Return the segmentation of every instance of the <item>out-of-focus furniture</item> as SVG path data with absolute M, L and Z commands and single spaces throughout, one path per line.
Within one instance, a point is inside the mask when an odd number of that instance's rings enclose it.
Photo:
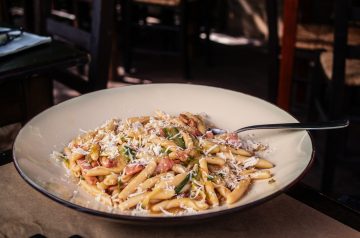
M 268 54 L 268 100 L 273 103 L 276 103 L 277 99 L 278 90 L 279 70 L 280 65 L 279 58 L 280 51 L 278 31 L 278 5 L 276 0 L 266 0 L 267 28 L 268 26 L 268 45 L 267 43 Z
M 277 105 L 284 109 L 284 110 L 289 111 L 290 107 L 291 81 L 292 82 L 295 51 L 296 34 L 297 26 L 297 15 L 299 0 L 284 0 L 283 13 L 284 24 L 282 41 L 279 80 L 278 88 Z
M 335 0 L 334 38 L 333 51 L 326 51 L 321 54 L 321 63 L 326 80 L 322 83 L 320 82 L 314 91 L 315 97 L 314 103 L 321 119 L 328 120 L 349 117 L 351 123 L 360 122 L 360 100 L 359 96 L 360 76 L 360 38 L 358 34 L 360 29 L 350 28 L 350 24 L 359 27 L 355 22 L 360 20 L 360 6 L 355 7 L 352 1 Z M 346 147 L 349 130 L 337 130 L 327 132 L 325 156 L 322 180 L 322 190 L 325 192 L 332 192 L 336 166 L 340 163 L 345 163 L 349 154 Z M 359 166 L 360 160 L 353 161 Z
M 320 54 L 326 50 L 331 49 L 333 42 L 333 27 L 327 22 L 331 19 L 322 20 L 314 19 L 314 15 L 311 19 L 303 19 L 304 12 L 301 12 L 301 22 L 297 13 L 303 10 L 304 6 L 309 7 L 306 3 L 289 0 L 283 1 L 283 17 L 281 18 L 284 26 L 282 31 L 278 31 L 279 18 L 278 15 L 279 0 L 266 0 L 266 8 L 268 28 L 269 73 L 268 80 L 268 100 L 277 104 L 296 115 L 306 115 L 306 118 L 310 118 L 309 102 L 313 99 L 311 93 L 315 77 L 318 75 L 318 71 L 320 64 Z M 327 4 L 321 5 L 313 3 L 317 6 L 312 6 L 316 11 L 323 8 L 332 10 L 332 7 Z M 311 12 L 311 9 L 306 10 Z
M 360 217 L 359 213 L 316 191 L 300 183 L 295 185 L 285 194 L 281 194 L 269 201 L 252 208 L 216 217 L 211 221 L 199 222 L 194 226 L 165 226 L 161 227 L 149 226 L 136 226 L 87 215 L 73 209 L 66 209 L 61 205 L 47 198 L 30 187 L 18 174 L 12 161 L 12 155 L 8 150 L 0 154 L 0 188 L 2 192 L 0 198 L 1 208 L 0 219 L 4 221 L 2 232 L 5 236 L 11 237 L 28 236 L 45 236 L 49 237 L 55 234 L 65 237 L 110 237 L 120 233 L 125 238 L 137 238 L 156 233 L 156 237 L 161 238 L 171 237 L 175 234 L 181 234 L 185 237 L 191 237 L 195 235 L 200 238 L 233 237 L 235 233 L 241 237 L 265 237 L 269 238 L 278 237 L 358 237 L 358 232 L 360 225 Z M 34 200 L 29 203 L 29 196 Z M 25 220 L 23 214 L 28 214 Z M 17 229 L 21 223 L 22 229 Z
M 60 42 L 55 41 L 48 44 L 39 46 L 11 55 L 0 57 L 0 126 L 2 126 L 17 122 L 25 122 L 43 110 L 53 105 L 53 92 L 52 81 L 50 75 L 55 70 L 63 69 L 87 63 L 89 59 L 88 54 Z
M 51 1 L 45 0 L 33 0 L 35 8 L 34 18 L 36 23 L 35 28 L 38 32 L 49 34 L 88 52 L 90 56 L 90 60 L 88 72 L 86 81 L 82 76 L 69 71 L 61 70 L 54 72 L 55 79 L 76 90 L 82 93 L 106 88 L 108 82 L 112 41 L 113 28 L 115 8 L 115 0 L 109 0 L 104 1 L 100 0 L 78 0 L 76 1 L 89 2 L 91 10 L 91 21 L 90 32 L 76 27 L 79 24 L 66 24 L 66 22 L 58 20 L 61 15 L 57 14 L 54 18 L 52 11 Z
M 190 3 L 195 1 L 187 0 L 122 0 L 122 14 L 124 18 L 124 67 L 126 73 L 130 73 L 133 66 L 133 53 L 172 55 L 177 55 L 181 57 L 183 73 L 184 78 L 190 78 L 189 28 L 189 7 Z M 152 47 L 141 48 L 135 45 L 140 36 L 141 31 L 146 31 L 159 34 L 169 37 L 174 37 L 178 49 L 165 49 L 162 47 L 156 50 Z M 160 17 L 158 18 L 159 22 L 151 22 L 149 18 L 151 16 L 150 9 L 156 9 Z M 163 43 L 175 43 L 168 40 Z
M 0 0 L 0 22 L 8 22 L 9 20 L 9 13 L 8 9 L 9 11 L 8 1 L 6 0 Z
M 316 34 L 308 33 L 304 27 L 298 23 L 297 17 L 299 4 L 298 1 L 284 0 L 283 5 L 283 30 L 279 32 L 278 27 L 279 22 L 278 11 L 278 0 L 266 0 L 266 8 L 268 32 L 268 47 L 269 57 L 268 80 L 268 100 L 289 111 L 290 107 L 292 101 L 296 101 L 292 95 L 295 91 L 293 82 L 304 81 L 304 80 L 294 76 L 294 67 L 298 67 L 299 61 L 311 62 L 310 67 L 316 68 L 313 65 L 317 60 L 319 53 L 322 49 L 323 45 L 318 43 Z

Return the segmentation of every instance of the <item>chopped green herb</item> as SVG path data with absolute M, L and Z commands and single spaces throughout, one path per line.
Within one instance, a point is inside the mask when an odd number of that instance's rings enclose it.
M 129 162 L 135 158 L 136 152 L 135 150 L 128 146 L 124 145 L 122 149 L 121 148 L 121 153 L 127 160 L 127 162 Z
M 168 149 L 164 147 L 160 147 L 162 148 L 160 152 L 163 154 L 165 154 L 166 152 L 167 155 L 171 153 L 171 150 L 166 150 Z
M 89 164 L 92 160 L 92 159 L 90 155 L 91 154 L 87 154 L 85 157 L 85 159 Z
M 191 176 L 191 180 L 200 180 L 201 174 L 201 170 L 199 169 L 198 160 L 196 160 L 196 162 L 194 166 L 193 165 L 193 170 L 190 172 Z
M 178 194 L 181 192 L 181 191 L 189 181 L 191 176 L 190 173 L 184 178 L 185 179 L 181 181 L 180 184 L 178 184 L 175 188 L 175 193 Z
M 65 155 L 61 153 L 56 153 L 56 159 L 62 161 L 64 163 L 66 167 L 69 167 L 70 163 L 69 164 L 69 160 L 66 155 Z
M 213 181 L 215 180 L 215 177 L 211 175 L 208 175 L 207 178 L 208 180 Z
M 121 180 L 118 180 L 118 189 L 121 190 L 121 187 L 123 184 Z
M 165 133 L 167 139 L 174 141 L 176 145 L 184 149 L 186 148 L 184 140 L 179 132 L 179 130 L 175 127 L 171 127 L 173 128 L 163 128 L 163 132 Z
M 63 158 L 63 162 L 68 169 L 70 165 L 69 159 L 65 157 Z
M 202 151 L 200 147 L 197 146 L 191 150 L 189 154 L 191 157 L 199 157 L 201 155 Z

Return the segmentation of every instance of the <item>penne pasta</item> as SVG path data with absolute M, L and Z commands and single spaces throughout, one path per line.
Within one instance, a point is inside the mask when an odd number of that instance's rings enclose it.
M 232 193 L 231 192 L 228 188 L 222 185 L 216 185 L 215 188 L 218 192 L 219 194 L 225 198 L 227 198 L 228 194 Z
M 256 168 L 265 169 L 269 169 L 274 167 L 274 165 L 270 162 L 264 159 L 259 159 L 257 164 L 255 166 Z
M 95 186 L 93 185 L 88 184 L 85 180 L 80 180 L 80 184 L 85 190 L 91 194 L 96 197 L 96 199 L 100 201 L 101 202 L 105 203 L 107 205 L 112 205 L 112 202 L 110 196 L 106 193 L 103 192 Z
M 209 206 L 205 203 L 189 199 L 190 198 L 182 198 L 178 199 L 166 200 L 155 205 L 151 207 L 151 210 L 154 212 L 161 212 L 163 209 L 166 210 L 173 208 L 191 208 L 198 211 L 208 209 Z
M 216 194 L 214 190 L 214 187 L 211 181 L 208 180 L 209 173 L 207 165 L 207 160 L 204 158 L 203 158 L 199 160 L 199 164 L 201 171 L 202 178 L 204 182 L 205 188 L 206 193 L 208 201 L 209 201 L 210 205 L 214 206 L 214 207 L 219 205 L 219 201 Z
M 183 165 L 177 164 L 175 164 L 172 168 L 173 171 L 179 174 L 184 173 L 186 173 L 186 169 Z
M 121 202 L 118 207 L 119 207 L 120 210 L 123 211 L 127 210 L 135 206 L 139 203 L 145 198 L 148 193 L 143 193 L 136 196 L 130 198 L 125 201 Z
M 154 171 L 155 171 L 156 165 L 157 165 L 155 161 L 151 161 L 145 168 L 145 169 L 138 174 L 119 194 L 118 197 L 121 200 L 123 200 L 127 198 L 129 194 L 130 194 L 136 190 L 138 185 L 145 181 L 147 178 L 147 177 L 151 176 Z
M 208 164 L 212 164 L 221 166 L 225 165 L 226 161 L 225 160 L 218 157 L 206 157 L 206 161 Z
M 144 183 L 139 184 L 138 189 L 141 189 L 139 190 L 144 191 L 153 187 L 154 187 L 155 184 L 159 181 L 160 177 L 161 176 L 154 176 L 156 177 L 149 178 L 143 182 Z
M 112 173 L 118 173 L 122 170 L 121 169 L 120 167 L 110 168 L 108 168 L 100 166 L 98 166 L 84 172 L 84 174 L 88 175 L 89 176 L 104 176 L 108 175 Z
M 234 133 L 224 133 L 218 136 L 206 129 L 215 127 L 198 115 L 187 112 L 181 113 L 177 116 L 172 116 L 159 111 L 155 116 L 139 116 L 121 119 L 112 119 L 95 129 L 84 133 L 74 138 L 64 148 L 62 153 L 56 152 L 52 154 L 65 164 L 71 175 L 79 179 L 79 184 L 98 201 L 104 203 L 122 211 L 131 211 L 131 215 L 142 211 L 158 213 L 190 214 L 215 207 L 235 203 L 245 196 L 251 185 L 251 181 L 271 178 L 274 164 L 264 158 L 258 158 L 258 148 L 269 148 L 258 143 L 257 149 L 247 150 L 248 146 Z
M 188 133 L 184 131 L 180 131 L 182 137 L 184 141 L 185 145 L 187 149 L 192 149 L 194 147 L 194 143 L 191 137 Z
M 134 117 L 126 119 L 131 123 L 138 122 L 140 122 L 141 124 L 145 124 L 149 122 L 150 118 L 149 116 L 143 116 L 141 117 Z
M 272 177 L 271 172 L 268 170 L 261 170 L 251 173 L 250 174 L 250 178 L 253 179 L 267 179 Z
M 239 200 L 245 193 L 247 190 L 250 184 L 251 180 L 249 179 L 243 179 L 245 180 L 241 180 L 232 192 L 227 194 L 226 199 L 226 203 L 228 204 L 232 204 Z
M 108 186 L 115 185 L 118 183 L 118 176 L 114 173 L 110 173 L 112 174 L 107 175 L 103 181 L 104 184 Z

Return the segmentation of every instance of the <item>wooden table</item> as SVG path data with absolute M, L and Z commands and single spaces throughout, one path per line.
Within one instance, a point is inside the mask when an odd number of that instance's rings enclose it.
M 40 234 L 50 237 L 68 237 L 75 234 L 84 237 L 122 237 L 126 238 L 149 237 L 188 237 L 206 238 L 217 237 L 255 237 L 259 238 L 286 237 L 300 238 L 307 237 L 360 237 L 360 233 L 350 227 L 360 229 L 360 216 L 340 207 L 334 202 L 321 200 L 316 196 L 312 196 L 309 200 L 317 202 L 319 206 L 325 205 L 326 210 L 330 210 L 337 215 L 333 218 L 325 214 L 320 210 L 316 210 L 286 194 L 281 195 L 265 203 L 251 209 L 229 215 L 218 217 L 211 221 L 195 224 L 170 227 L 166 226 L 140 226 L 128 225 L 78 212 L 54 202 L 33 189 L 20 177 L 11 161 L 11 154 L 7 153 L 0 156 L 0 236 L 11 237 L 29 237 L 36 234 Z M 298 193 L 309 195 L 305 190 L 292 189 L 290 195 Z M 348 226 L 334 219 L 343 220 L 351 226 Z
M 17 109 L 19 113 L 26 114 L 21 116 L 22 121 L 26 121 L 43 110 L 53 105 L 52 88 L 52 81 L 50 75 L 54 69 L 62 69 L 84 64 L 89 61 L 88 55 L 84 52 L 78 50 L 66 44 L 56 41 L 42 45 L 0 58 L 0 107 L 3 117 L 0 118 L 0 126 L 11 122 L 11 116 L 17 117 L 14 113 Z M 15 105 L 20 105 L 18 110 Z M 19 104 L 12 104 L 16 101 Z M 8 94 L 8 96 L 2 96 Z

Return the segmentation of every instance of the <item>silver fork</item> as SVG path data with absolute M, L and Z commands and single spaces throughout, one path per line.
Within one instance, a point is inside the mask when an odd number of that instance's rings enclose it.
M 267 124 L 262 124 L 249 126 L 238 129 L 233 132 L 235 133 L 239 133 L 245 131 L 259 129 L 280 129 L 301 130 L 321 130 L 338 129 L 347 127 L 349 124 L 349 120 L 345 119 L 346 120 L 339 120 L 324 122 L 318 122 L 296 123 L 289 123 Z M 227 132 L 227 131 L 220 129 L 216 128 L 212 128 L 208 130 L 215 134 L 222 134 Z

